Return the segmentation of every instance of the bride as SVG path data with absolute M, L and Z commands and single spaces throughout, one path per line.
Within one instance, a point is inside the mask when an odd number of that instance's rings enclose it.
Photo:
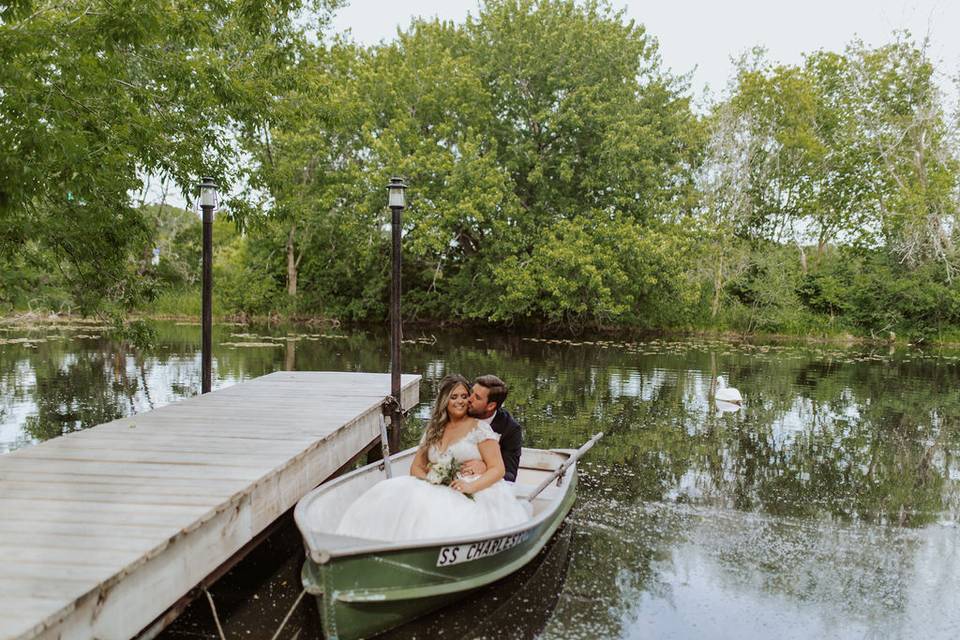
M 463 376 L 451 375 L 441 381 L 439 392 L 424 434 L 411 466 L 410 474 L 382 481 L 371 488 L 347 509 L 337 529 L 338 534 L 371 539 L 394 541 L 467 535 L 516 525 L 529 519 L 528 510 L 516 498 L 511 487 L 502 479 L 505 471 L 498 443 L 499 437 L 486 422 L 467 416 L 469 383 Z M 457 477 L 449 486 L 431 483 L 426 479 L 432 466 L 463 462 L 481 458 L 487 469 L 482 475 Z

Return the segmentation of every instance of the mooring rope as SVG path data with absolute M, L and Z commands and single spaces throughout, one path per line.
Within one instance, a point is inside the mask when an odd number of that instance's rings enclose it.
M 220 622 L 217 610 L 212 596 L 204 585 L 203 590 L 207 597 L 218 632 L 221 640 L 226 640 L 226 637 Z
M 272 636 L 270 640 L 277 640 L 293 613 L 307 592 L 305 587 L 300 593 L 293 604 L 290 608 L 277 629 Z M 219 619 L 218 613 L 212 596 L 205 586 L 203 590 L 208 600 L 217 629 L 221 640 L 226 640 L 225 634 Z M 293 638 L 299 637 L 300 630 L 299 629 Z
M 306 593 L 306 587 L 300 593 L 296 600 L 287 613 L 276 632 L 272 636 L 271 640 L 277 640 L 284 627 Z M 299 635 L 299 630 L 296 634 Z

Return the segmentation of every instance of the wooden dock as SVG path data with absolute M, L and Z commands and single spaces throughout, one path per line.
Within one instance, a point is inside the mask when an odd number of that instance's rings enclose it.
M 124 418 L 0 456 L 0 640 L 38 638 L 120 640 L 136 636 L 291 507 L 305 494 L 379 437 L 379 405 L 390 389 L 389 375 L 333 372 L 279 372 L 128 418 Z M 419 376 L 404 375 L 402 397 L 405 409 L 419 401 Z

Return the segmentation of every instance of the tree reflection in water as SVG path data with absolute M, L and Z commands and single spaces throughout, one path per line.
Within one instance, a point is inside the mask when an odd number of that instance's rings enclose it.
M 444 373 L 497 373 L 512 385 L 507 407 L 525 425 L 527 446 L 572 448 L 602 429 L 606 434 L 584 464 L 580 500 L 574 511 L 569 573 L 540 637 L 686 637 L 731 624 L 738 637 L 808 637 L 801 623 L 832 637 L 919 635 L 942 637 L 960 618 L 960 567 L 957 546 L 960 410 L 958 354 L 880 349 L 748 344 L 715 340 L 549 341 L 488 334 L 448 333 L 404 345 L 405 370 L 423 374 L 419 414 L 422 419 Z M 198 327 L 159 326 L 160 348 L 148 355 L 129 352 L 109 341 L 52 341 L 30 349 L 12 344 L 0 347 L 3 404 L 21 442 L 45 438 L 194 394 L 199 385 Z M 218 327 L 215 337 L 215 378 L 220 385 L 283 369 L 387 371 L 386 336 L 357 332 L 332 339 L 321 330 Z M 723 414 L 711 404 L 710 384 L 720 374 L 745 395 L 742 410 Z M 226 347 L 239 331 L 275 339 L 284 346 L 252 349 Z M 419 434 L 414 426 L 405 433 L 406 444 L 416 443 Z

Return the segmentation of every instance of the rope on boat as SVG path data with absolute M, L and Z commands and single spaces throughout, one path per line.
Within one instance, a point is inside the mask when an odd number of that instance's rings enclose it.
M 203 590 L 208 600 L 217 629 L 221 640 L 226 640 L 226 637 L 219 619 L 218 613 L 212 596 L 206 587 L 204 585 Z
M 271 640 L 277 640 L 284 627 L 304 596 L 307 592 L 306 588 L 303 588 L 296 600 L 289 610 L 278 628 L 271 638 Z M 296 634 L 299 635 L 299 630 Z

